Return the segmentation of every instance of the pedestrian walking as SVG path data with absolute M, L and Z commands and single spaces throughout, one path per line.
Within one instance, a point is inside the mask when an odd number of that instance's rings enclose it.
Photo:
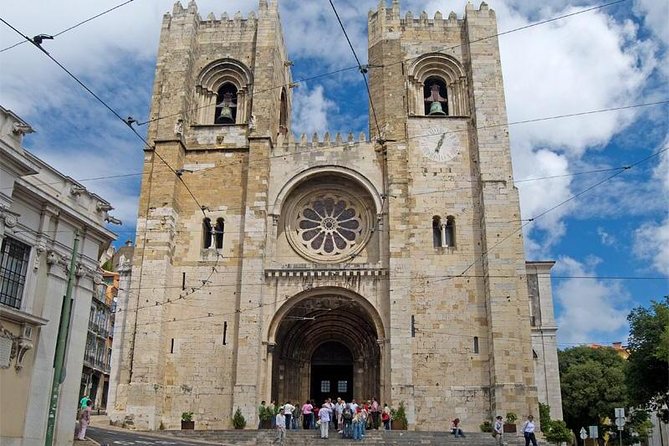
M 328 439 L 329 435 L 329 426 L 332 416 L 332 411 L 327 402 L 319 409 L 320 425 L 320 439 Z
M 80 426 L 77 438 L 79 440 L 85 440 L 85 436 L 87 428 L 90 423 L 90 419 L 92 411 L 92 401 L 89 399 L 86 403 L 86 407 L 82 410 L 79 418 Z
M 276 436 L 273 442 L 283 446 L 285 440 L 286 434 L 286 419 L 284 413 L 283 407 L 281 407 L 275 418 L 276 432 Z
M 536 436 L 534 432 L 535 430 L 535 425 L 533 421 L 533 415 L 528 415 L 527 419 L 523 425 L 522 429 L 525 440 L 525 446 L 529 446 L 530 442 L 531 442 L 533 446 L 537 446 Z
M 498 446 L 502 446 L 504 445 L 503 438 L 503 425 L 502 416 L 498 415 L 496 418 L 493 429 L 493 436 L 496 438 Z

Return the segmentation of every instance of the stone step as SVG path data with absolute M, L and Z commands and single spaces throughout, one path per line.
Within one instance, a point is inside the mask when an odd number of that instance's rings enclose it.
M 311 446 L 315 443 L 329 444 L 338 446 L 367 445 L 412 446 L 444 445 L 453 446 L 496 446 L 497 442 L 490 434 L 477 432 L 469 434 L 464 438 L 454 438 L 449 432 L 407 431 L 379 431 L 371 430 L 367 431 L 362 441 L 354 441 L 350 439 L 342 439 L 337 432 L 331 432 L 328 440 L 320 439 L 320 430 L 292 430 L 287 432 L 285 446 Z M 162 431 L 161 433 L 171 437 L 205 441 L 222 445 L 245 446 L 270 445 L 276 434 L 271 430 L 181 430 L 179 431 Z M 525 444 L 522 437 L 508 433 L 504 441 L 510 446 L 521 446 Z

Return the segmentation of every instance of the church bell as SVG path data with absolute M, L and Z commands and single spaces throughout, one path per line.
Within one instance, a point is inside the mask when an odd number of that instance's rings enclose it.
M 428 115 L 432 116 L 435 115 L 440 115 L 444 116 L 447 114 L 443 111 L 442 104 L 436 101 L 431 103 L 430 109 Z
M 223 123 L 227 124 L 230 123 L 234 123 L 234 119 L 233 117 L 231 108 L 226 104 L 225 104 L 221 107 L 221 111 L 218 119 L 218 123 Z

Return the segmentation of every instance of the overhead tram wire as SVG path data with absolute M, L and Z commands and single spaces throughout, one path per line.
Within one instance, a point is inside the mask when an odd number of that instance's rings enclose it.
M 577 176 L 587 174 L 614 171 L 627 168 L 627 166 L 618 166 L 620 167 L 615 167 L 582 171 L 566 174 L 527 178 L 518 180 L 513 180 L 514 184 L 519 183 L 545 180 L 552 179 Z M 136 176 L 141 176 L 144 172 L 136 172 L 138 173 L 122 174 L 116 174 L 107 176 L 103 176 L 80 179 L 74 180 L 78 182 L 98 181 L 110 179 L 122 178 Z M 453 189 L 425 192 L 413 193 L 418 195 L 435 193 L 439 192 L 459 190 L 458 188 Z M 62 181 L 43 183 L 41 185 L 51 185 L 60 184 L 63 182 Z M 6 190 L 11 189 L 15 186 L 8 186 L 4 187 L 0 187 L 0 190 Z M 470 180 L 466 180 L 472 184 L 476 181 Z M 230 209 L 237 210 L 242 209 L 232 208 Z M 62 232 L 60 231 L 50 231 L 53 232 Z
M 532 23 L 508 30 L 496 33 L 492 35 L 479 38 L 468 43 L 476 43 L 520 31 L 543 25 L 563 19 L 594 11 L 629 1 L 630 0 L 615 0 L 615 1 L 595 6 L 581 10 Z M 395 65 L 416 59 L 421 56 L 404 59 L 384 65 L 386 67 Z M 435 53 L 458 48 L 463 45 L 461 44 L 445 47 L 435 50 Z
M 204 211 L 205 207 L 201 205 L 186 183 L 158 152 L 155 147 L 150 145 L 146 139 L 140 135 L 132 125 L 138 121 L 130 117 L 124 119 L 110 106 L 77 77 L 56 59 L 52 56 L 34 39 L 29 38 L 1 17 L 0 20 L 14 31 L 41 51 L 51 60 L 57 65 L 91 95 L 114 115 L 118 119 L 126 125 L 148 148 L 152 149 L 154 153 L 180 181 L 198 206 L 205 217 L 207 215 Z
M 377 133 L 377 137 L 381 138 L 381 133 L 369 85 L 368 80 L 366 76 L 369 66 L 363 67 L 356 53 L 351 41 L 332 0 L 328 0 L 331 6 L 348 44 L 352 52 L 357 64 L 357 66 L 363 78 L 367 93 Z
M 51 36 L 55 38 L 69 31 L 89 22 L 106 14 L 113 11 L 134 1 L 135 0 L 128 0 L 93 16 L 89 18 L 79 22 Z M 7 47 L 0 49 L 0 53 L 7 51 L 22 44 L 27 43 L 24 39 L 20 41 Z
M 586 13 L 596 10 L 601 9 L 617 4 L 625 2 L 630 0 L 617 0 L 615 1 L 599 5 L 579 11 L 558 16 L 501 32 L 488 36 L 483 37 L 470 43 L 473 43 L 520 31 L 552 22 Z M 358 61 L 359 65 L 347 67 L 328 72 L 321 73 L 316 75 L 296 80 L 291 83 L 295 84 L 299 84 L 307 81 L 330 76 L 355 69 L 360 69 L 360 65 Z M 176 113 L 148 119 L 137 123 L 140 126 L 156 121 L 182 115 L 182 113 Z M 369 68 L 382 68 L 399 64 L 416 58 L 407 58 L 392 62 L 378 66 L 366 66 Z M 273 90 L 286 87 L 286 84 L 279 84 L 259 91 L 254 94 L 262 93 Z M 441 51 L 459 48 L 463 44 L 459 44 L 448 47 L 444 47 L 435 51 Z M 189 109 L 192 111 L 197 111 L 209 105 Z
M 483 260 L 484 257 L 488 255 L 488 253 L 500 245 L 514 235 L 522 231 L 527 225 L 531 224 L 540 218 L 573 200 L 596 188 L 638 165 L 645 162 L 650 159 L 658 156 L 669 149 L 669 147 L 665 147 L 648 156 L 639 160 L 623 169 L 599 181 L 579 192 L 573 195 L 554 206 L 529 219 L 517 229 L 513 231 L 508 235 L 481 254 L 477 259 L 465 268 L 465 270 L 460 274 L 463 275 L 476 264 Z

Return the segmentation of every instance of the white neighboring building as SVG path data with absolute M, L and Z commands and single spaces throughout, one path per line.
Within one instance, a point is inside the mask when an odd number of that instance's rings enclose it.
M 551 418 L 555 420 L 563 420 L 560 379 L 557 350 L 557 324 L 555 320 L 550 270 L 554 265 L 555 261 L 527 261 L 526 267 L 528 286 L 528 293 L 530 301 L 530 318 L 535 380 L 539 402 L 549 405 Z
M 53 363 L 63 298 L 66 292 L 68 272 L 75 231 L 80 234 L 69 338 L 65 359 L 66 376 L 61 387 L 53 445 L 72 445 L 91 301 L 96 284 L 101 278 L 97 272 L 99 258 L 116 236 L 104 226 L 110 204 L 72 179 L 58 172 L 22 147 L 22 136 L 33 131 L 29 125 L 12 112 L 0 106 L 0 411 L 2 418 L 0 425 L 0 443 L 4 446 L 44 445 L 53 373 Z

